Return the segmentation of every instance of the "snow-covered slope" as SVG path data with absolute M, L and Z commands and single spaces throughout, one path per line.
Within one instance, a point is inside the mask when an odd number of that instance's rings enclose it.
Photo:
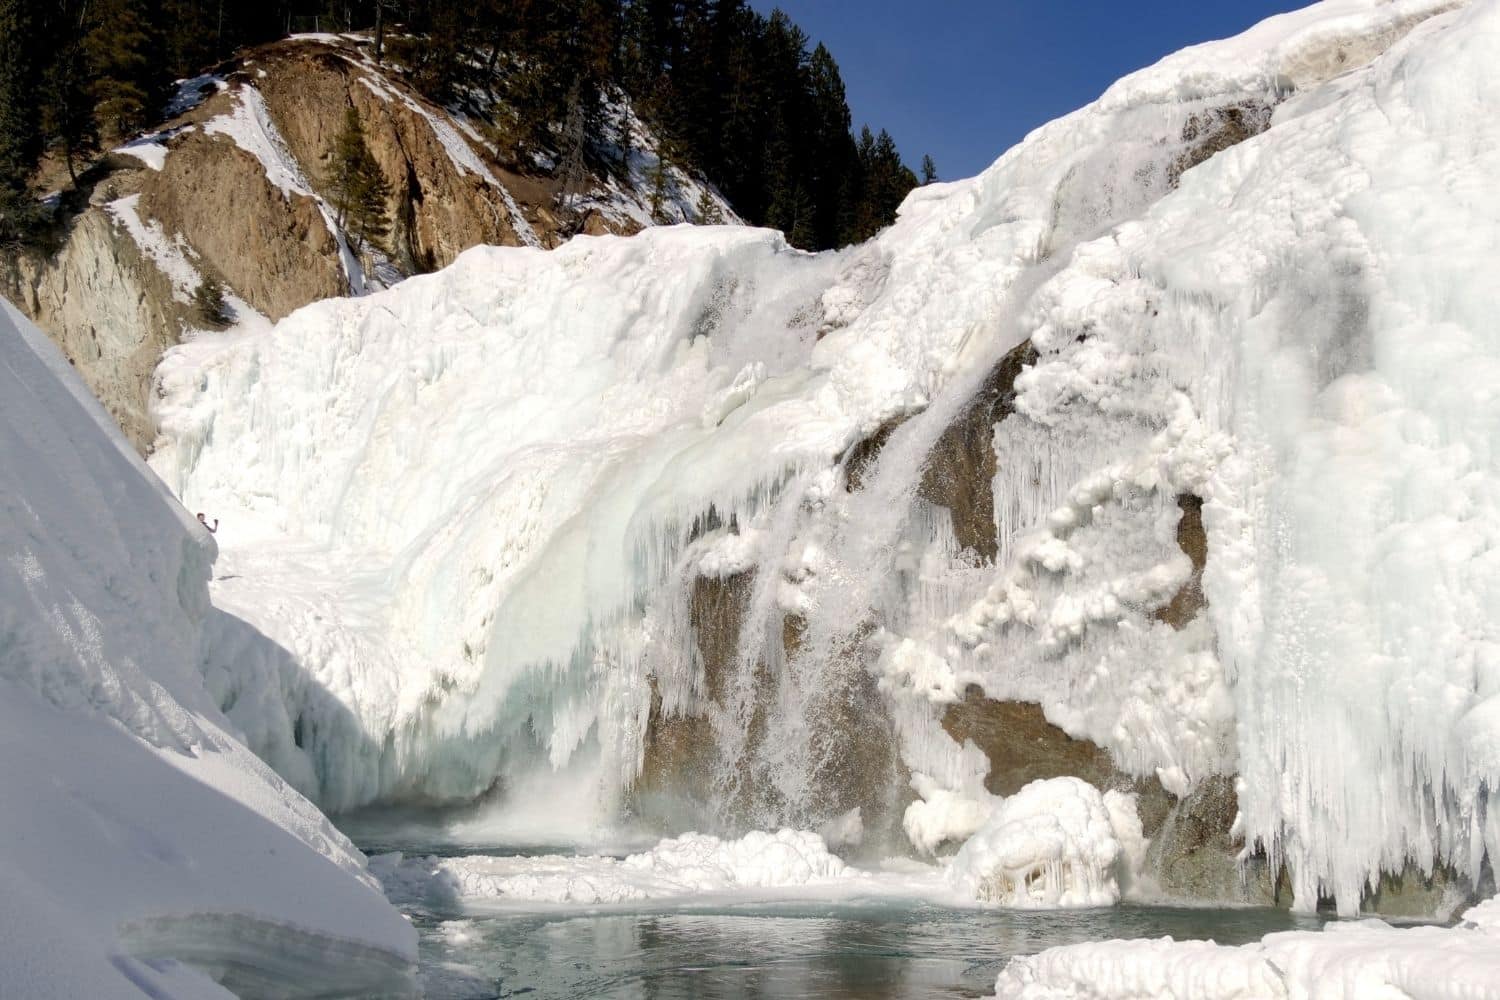
M 314 808 L 244 747 L 205 690 L 199 668 L 203 622 L 220 614 L 209 606 L 207 583 L 215 544 L 144 465 L 51 343 L 9 305 L 0 301 L 0 803 L 0 993 L 16 997 L 223 996 L 213 980 L 254 995 L 309 996 L 321 988 L 362 996 L 400 993 L 407 984 L 416 944 L 410 927 L 383 899 L 358 852 Z
M 573 242 L 555 252 L 473 249 L 445 271 L 361 300 L 318 303 L 259 337 L 199 338 L 161 368 L 164 441 L 154 465 L 189 504 L 223 518 L 224 571 L 215 598 L 259 629 L 209 683 L 256 750 L 310 795 L 335 808 L 413 796 L 465 798 L 490 790 L 569 827 L 610 818 L 639 769 L 654 717 L 700 716 L 711 734 L 710 821 L 817 828 L 851 808 L 918 811 L 923 846 L 973 833 L 989 802 L 984 754 L 943 730 L 944 711 L 975 684 L 993 699 L 1040 703 L 1053 724 L 1110 752 L 1118 767 L 1184 797 L 1207 775 L 1239 773 L 1240 833 L 1290 868 L 1301 907 L 1331 895 L 1347 913 L 1380 873 L 1444 863 L 1472 880 L 1500 844 L 1487 801 L 1497 784 L 1500 468 L 1492 443 L 1500 286 L 1494 279 L 1499 141 L 1484 103 L 1500 90 L 1500 3 L 1332 0 L 1177 55 L 1120 82 L 1094 104 L 1038 130 L 978 178 L 914 191 L 896 224 L 867 246 L 810 258 L 766 232 L 684 228 Z M 1006 357 L 1029 359 L 983 434 L 994 441 L 993 509 L 972 519 L 923 480 L 946 436 L 1006 369 Z M 708 664 L 695 598 L 706 578 L 739 598 L 729 653 Z M 1163 612 L 1196 578 L 1177 533 L 1200 499 L 1208 557 L 1200 608 L 1176 622 Z

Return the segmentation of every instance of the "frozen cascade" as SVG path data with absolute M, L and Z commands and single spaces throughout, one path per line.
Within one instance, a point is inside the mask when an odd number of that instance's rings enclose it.
M 706 719 L 710 787 L 680 828 L 817 827 L 863 807 L 865 831 L 896 832 L 916 793 L 933 817 L 985 804 L 986 757 L 943 731 L 943 711 L 976 684 L 990 697 L 1040 703 L 1049 721 L 1110 751 L 1119 768 L 1183 796 L 1208 774 L 1240 774 L 1240 830 L 1292 869 L 1301 906 L 1331 894 L 1348 911 L 1378 872 L 1445 862 L 1474 877 L 1496 838 L 1486 796 L 1500 778 L 1495 639 L 1500 590 L 1489 533 L 1500 489 L 1486 428 L 1494 426 L 1493 282 L 1478 270 L 1493 254 L 1495 141 L 1477 102 L 1495 73 L 1497 7 L 1430 0 L 1330 0 L 1127 76 L 1092 105 L 1039 129 L 978 178 L 914 191 L 896 224 L 865 246 L 806 256 L 768 232 L 680 227 L 623 238 L 580 238 L 556 251 L 474 249 L 445 271 L 363 299 L 311 305 L 261 337 L 203 337 L 172 352 L 160 369 L 162 438 L 153 464 L 189 504 L 224 519 L 215 600 L 257 629 L 224 637 L 236 655 L 208 681 L 251 745 L 297 786 L 335 810 L 384 799 L 469 799 L 495 787 L 509 805 L 573 826 L 619 815 L 662 720 Z M 924 478 L 945 435 L 992 389 L 1011 414 L 993 425 L 993 557 Z M 1202 500 L 1207 610 L 1179 623 L 1158 614 L 1196 573 L 1176 537 L 1186 502 Z M 732 608 L 732 649 L 705 656 L 704 592 Z M 993 375 L 1020 356 L 1023 371 L 997 390 Z

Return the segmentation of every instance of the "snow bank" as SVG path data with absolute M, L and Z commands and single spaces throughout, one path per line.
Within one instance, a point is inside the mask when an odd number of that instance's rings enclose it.
M 1271 934 L 1258 943 L 1235 948 L 1209 942 L 1113 941 L 1067 946 L 1012 960 L 997 979 L 995 996 L 1009 1000 L 1233 1000 L 1363 1000 L 1382 996 L 1409 1000 L 1471 1000 L 1500 997 L 1500 937 L 1487 915 L 1494 901 L 1470 911 L 1460 927 L 1398 929 L 1377 920 L 1328 924 L 1321 932 L 1297 931 Z
M 441 906 L 495 902 L 526 904 L 594 904 L 676 900 L 707 895 L 764 896 L 766 891 L 811 887 L 846 892 L 848 882 L 866 877 L 831 854 L 818 834 L 786 829 L 773 833 L 754 831 L 735 841 L 693 833 L 660 842 L 654 849 L 620 859 L 606 856 L 473 857 L 406 859 L 399 854 L 376 856 L 370 865 L 392 899 Z
M 141 462 L 52 345 L 8 304 L 0 302 L 0 801 L 0 962 L 7 990 L 29 997 L 209 995 L 213 985 L 179 963 L 203 969 L 232 989 L 271 982 L 280 996 L 327 987 L 370 996 L 404 989 L 416 949 L 413 931 L 383 899 L 357 851 L 313 807 L 238 743 L 198 675 L 200 629 L 210 616 L 207 582 L 215 544 Z
M 959 849 L 947 871 L 951 884 L 974 898 L 1016 908 L 1108 906 L 1118 902 L 1121 894 L 1118 868 L 1129 863 L 1119 840 L 1122 835 L 1140 843 L 1140 825 L 1132 803 L 1112 801 L 1113 809 L 1105 805 L 1108 798 L 1121 799 L 1120 792 L 1101 793 L 1091 785 L 1077 778 L 1064 777 L 1033 782 L 999 803 L 982 826 Z
M 848 743 L 836 699 L 875 672 L 893 760 L 865 764 L 930 780 L 910 833 L 923 847 L 960 836 L 979 818 L 932 804 L 982 803 L 987 759 L 942 730 L 942 713 L 973 683 L 994 699 L 1037 702 L 1054 725 L 1109 750 L 1120 768 L 1186 794 L 1205 776 L 1240 771 L 1242 832 L 1292 870 L 1299 907 L 1331 894 L 1348 913 L 1378 873 L 1445 861 L 1471 877 L 1497 848 L 1489 797 L 1500 784 L 1497 721 L 1497 381 L 1496 140 L 1485 102 L 1500 85 L 1495 2 L 1331 0 L 1177 55 L 1120 82 L 1096 103 L 1039 129 L 977 179 L 917 189 L 878 239 L 840 254 L 805 256 L 765 232 L 677 228 L 626 240 L 578 239 L 554 253 L 473 249 L 449 269 L 364 300 L 309 306 L 265 337 L 184 345 L 162 367 L 160 472 L 191 505 L 223 517 L 224 576 L 214 595 L 263 634 L 213 684 L 258 751 L 330 806 L 548 785 L 557 803 L 621 803 L 640 767 L 654 691 L 666 710 L 703 714 L 713 733 L 709 807 L 716 821 L 817 829 L 857 804 L 829 785 Z M 929 457 L 1008 353 L 1029 341 L 1037 357 L 1014 383 L 1013 414 L 994 427 L 993 524 L 965 525 L 919 494 Z M 690 601 L 698 573 L 734 576 L 746 594 L 736 647 L 710 699 Z M 1206 606 L 1182 623 L 1159 614 L 1197 575 L 1177 536 L 1193 498 L 1202 499 Z M 884 442 L 849 491 L 849 447 L 880 432 Z M 993 526 L 994 559 L 958 541 Z

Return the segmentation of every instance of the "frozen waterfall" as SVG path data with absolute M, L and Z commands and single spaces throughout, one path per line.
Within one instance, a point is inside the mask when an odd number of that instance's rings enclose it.
M 834 254 L 804 255 L 764 230 L 676 227 L 625 238 L 578 238 L 555 251 L 474 248 L 445 270 L 368 297 L 309 305 L 261 336 L 203 336 L 172 351 L 159 371 L 162 437 L 152 464 L 192 508 L 222 519 L 215 602 L 250 624 L 220 637 L 205 673 L 226 714 L 267 761 L 326 808 L 496 795 L 544 824 L 609 823 L 627 811 L 682 829 L 816 828 L 859 812 L 866 837 L 957 839 L 964 804 L 989 807 L 987 756 L 945 729 L 945 714 L 977 686 L 989 700 L 1039 704 L 1048 722 L 1104 751 L 1119 773 L 1185 798 L 1211 776 L 1238 775 L 1238 834 L 1291 870 L 1299 906 L 1332 895 L 1349 912 L 1380 873 L 1443 864 L 1472 879 L 1500 846 L 1490 795 L 1500 784 L 1500 426 L 1499 247 L 1500 133 L 1482 95 L 1500 92 L 1500 5 L 1416 0 L 1330 0 L 1127 76 L 1091 105 L 1039 129 L 975 179 L 918 189 L 875 241 Z

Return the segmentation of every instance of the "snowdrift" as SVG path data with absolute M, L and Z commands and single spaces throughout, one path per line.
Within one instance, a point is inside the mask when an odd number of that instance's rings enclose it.
M 572 242 L 555 252 L 474 249 L 448 269 L 367 298 L 311 305 L 261 337 L 199 337 L 163 362 L 156 468 L 189 505 L 224 518 L 217 602 L 255 626 L 208 684 L 252 746 L 300 789 L 333 809 L 402 798 L 467 798 L 491 790 L 571 828 L 610 818 L 640 769 L 653 711 L 707 718 L 716 755 L 706 826 L 819 827 L 861 805 L 867 831 L 910 805 L 906 773 L 929 807 L 909 826 L 923 847 L 973 834 L 986 814 L 985 756 L 942 730 L 942 711 L 976 684 L 991 698 L 1040 703 L 1050 722 L 1109 751 L 1121 769 L 1185 796 L 1207 775 L 1239 773 L 1239 833 L 1291 869 L 1299 907 L 1332 896 L 1347 914 L 1381 873 L 1445 864 L 1473 879 L 1499 846 L 1489 798 L 1500 785 L 1500 538 L 1497 237 L 1500 146 L 1487 104 L 1500 89 L 1500 4 L 1426 0 L 1332 0 L 1177 55 L 1121 81 L 1092 105 L 1039 129 L 978 178 L 914 191 L 896 224 L 866 246 L 814 258 L 764 232 L 682 228 Z M 1024 358 L 991 437 L 997 466 L 977 519 L 922 494 L 930 456 L 1008 358 Z M 709 676 L 692 616 L 693 589 L 706 578 L 744 596 L 730 652 Z M 1174 623 L 1161 613 L 1196 577 L 1176 534 L 1189 506 L 1199 507 L 1208 555 L 1199 606 Z M 856 728 L 894 758 L 847 763 Z
M 205 689 L 199 671 L 201 630 L 211 616 L 207 585 L 215 544 L 147 469 L 49 341 L 6 303 L 0 302 L 0 802 L 0 962 L 6 995 L 45 997 L 223 996 L 213 981 L 254 995 L 404 995 L 416 951 L 413 931 L 383 898 L 362 857 L 313 806 L 243 747 Z

